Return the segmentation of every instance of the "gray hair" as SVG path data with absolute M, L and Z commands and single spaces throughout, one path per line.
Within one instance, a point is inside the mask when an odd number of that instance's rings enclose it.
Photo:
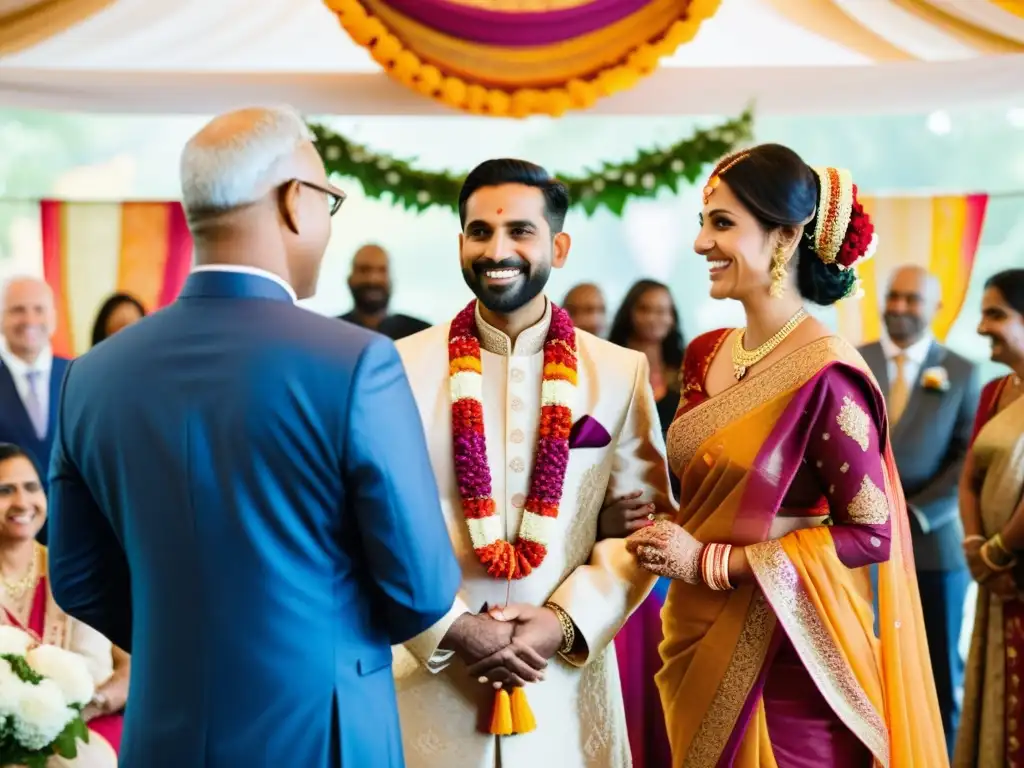
M 290 107 L 257 107 L 237 111 L 216 117 L 188 141 L 181 155 L 180 168 L 183 207 L 187 213 L 199 211 L 225 211 L 255 202 L 276 185 L 287 180 L 274 178 L 275 169 L 302 144 L 313 140 L 313 135 L 301 116 Z M 236 130 L 229 129 L 235 120 L 245 127 Z
M 6 310 L 8 295 L 11 289 L 15 284 L 22 283 L 30 283 L 45 289 L 51 303 L 55 302 L 55 298 L 52 287 L 43 279 L 33 275 L 21 274 L 7 277 L 0 285 L 0 310 Z

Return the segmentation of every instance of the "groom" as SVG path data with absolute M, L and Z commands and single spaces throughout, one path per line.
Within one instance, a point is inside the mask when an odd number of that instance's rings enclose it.
M 406 757 L 410 768 L 483 768 L 556 765 L 562 768 L 622 768 L 631 765 L 612 638 L 653 586 L 654 577 L 638 567 L 620 539 L 597 540 L 598 516 L 605 502 L 638 488 L 646 489 L 651 514 L 673 514 L 662 438 L 644 357 L 574 329 L 566 311 L 552 305 L 543 292 L 551 271 L 567 261 L 571 239 L 562 229 L 569 201 L 566 187 L 541 168 L 519 159 L 485 161 L 468 175 L 460 195 L 460 262 L 464 279 L 477 298 L 453 320 L 397 343 L 424 426 L 448 529 L 463 568 L 463 585 L 449 615 L 396 651 L 396 675 Z M 496 737 L 477 729 L 480 720 L 488 721 L 496 694 L 491 683 L 513 687 L 540 680 L 524 687 L 538 727 L 532 732 Z M 503 616 L 484 611 L 508 605 Z

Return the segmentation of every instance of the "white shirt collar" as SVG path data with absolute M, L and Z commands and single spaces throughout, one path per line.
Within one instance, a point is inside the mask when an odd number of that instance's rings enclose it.
M 921 339 L 905 349 L 898 346 L 883 332 L 880 342 L 884 353 L 887 360 L 892 361 L 901 354 L 905 355 L 906 359 L 915 365 L 923 365 L 934 339 L 931 332 L 927 332 Z
M 277 283 L 287 291 L 293 302 L 297 302 L 297 295 L 293 287 L 285 280 L 278 275 L 266 270 L 254 267 L 240 265 L 218 264 L 207 264 L 194 267 L 191 272 L 204 272 L 213 271 L 239 273 L 255 275 L 269 279 Z
M 30 365 L 10 351 L 5 342 L 0 348 L 0 358 L 5 366 L 15 375 L 21 377 L 26 377 L 30 371 L 37 371 L 47 377 L 52 369 L 53 354 L 52 349 L 49 345 L 42 350 L 34 364 Z

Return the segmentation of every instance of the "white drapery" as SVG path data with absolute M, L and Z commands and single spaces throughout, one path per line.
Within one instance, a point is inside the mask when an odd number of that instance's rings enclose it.
M 119 0 L 88 19 L 25 50 L 0 58 L 0 106 L 139 113 L 207 113 L 254 102 L 289 102 L 307 113 L 419 115 L 456 114 L 390 81 L 364 51 L 352 43 L 320 0 L 180 0 L 171 4 L 144 0 Z M 703 25 L 697 38 L 635 89 L 598 103 L 593 114 L 733 114 L 754 99 L 759 114 L 925 110 L 1024 96 L 1024 54 L 994 56 L 941 25 L 930 24 L 901 8 L 895 0 L 723 0 L 719 13 Z M 1024 21 L 987 0 L 929 0 L 929 6 L 969 6 L 972 25 L 1001 27 L 1004 37 L 1024 40 Z M 847 41 L 851 35 L 885 40 L 875 48 Z M 900 51 L 889 60 L 877 61 L 881 49 Z M 841 29 L 837 17 L 850 26 Z

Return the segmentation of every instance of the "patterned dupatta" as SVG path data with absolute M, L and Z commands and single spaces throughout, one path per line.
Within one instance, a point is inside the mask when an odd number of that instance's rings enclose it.
M 782 631 L 789 638 L 820 692 L 845 725 L 872 751 L 876 765 L 897 768 L 940 767 L 947 763 L 916 584 L 906 508 L 887 439 L 873 446 L 875 484 L 866 480 L 847 507 L 862 524 L 885 522 L 890 532 L 890 558 L 878 566 L 878 595 L 873 595 L 868 567 L 848 568 L 838 557 L 840 526 L 818 525 L 819 506 L 806 509 L 807 526 L 771 539 L 772 526 L 802 465 L 812 438 L 829 442 L 830 433 L 812 435 L 808 415 L 821 412 L 830 375 L 865 393 L 863 409 L 848 397 L 837 418 L 843 431 L 870 461 L 866 433 L 871 411 L 887 436 L 883 398 L 858 353 L 838 337 L 816 340 L 711 399 L 704 392 L 704 377 L 728 330 L 696 339 L 688 352 L 680 411 L 668 435 L 670 462 L 681 478 L 682 500 L 679 523 L 701 540 L 746 545 L 758 582 L 726 593 L 674 581 L 663 614 L 666 636 L 661 648 L 664 666 L 657 678 L 667 718 L 675 768 L 764 768 L 773 764 L 761 691 Z M 840 450 L 838 427 L 829 449 Z M 874 632 L 876 597 L 880 635 Z

